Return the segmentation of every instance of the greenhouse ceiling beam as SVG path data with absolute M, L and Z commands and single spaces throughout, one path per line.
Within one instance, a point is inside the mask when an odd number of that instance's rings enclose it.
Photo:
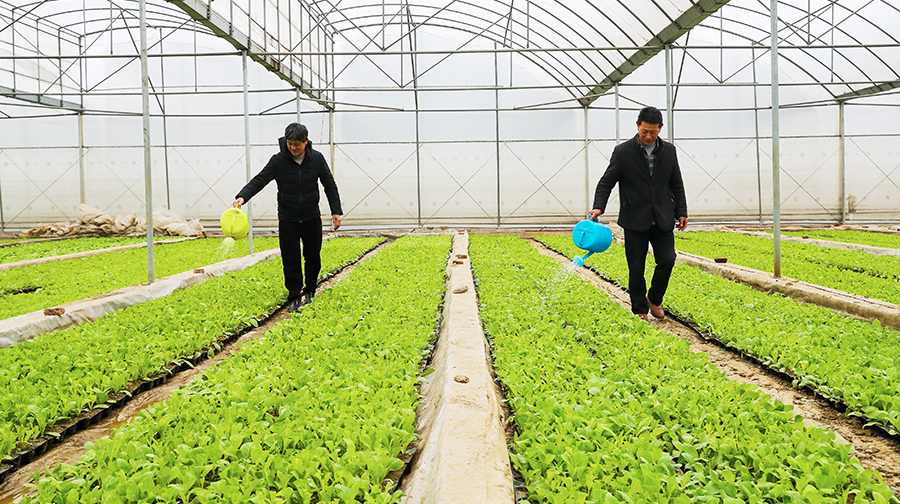
M 894 81 L 886 82 L 836 96 L 836 100 L 841 101 L 845 101 L 852 98 L 875 95 L 895 89 L 900 88 L 900 80 L 896 80 Z
M 83 110 L 82 106 L 78 103 L 70 102 L 61 99 L 51 98 L 43 94 L 19 91 L 5 86 L 0 86 L 0 95 L 32 103 L 70 110 L 79 111 Z
M 264 48 L 250 40 L 249 36 L 240 32 L 222 16 L 211 9 L 211 2 L 205 2 L 201 0 L 166 0 L 172 4 L 178 6 L 194 19 L 213 31 L 217 36 L 229 42 L 240 51 L 247 51 L 249 57 L 276 75 L 304 93 L 327 109 L 333 109 L 333 103 L 327 99 L 309 90 L 310 85 L 305 83 L 290 69 L 282 68 L 281 61 L 275 57 L 262 54 L 266 52 Z
M 579 100 L 582 106 L 588 106 L 595 100 L 611 89 L 616 84 L 652 58 L 666 46 L 673 43 L 679 38 L 726 4 L 729 0 L 697 0 L 693 5 L 651 39 L 642 47 L 610 73 L 598 84 Z

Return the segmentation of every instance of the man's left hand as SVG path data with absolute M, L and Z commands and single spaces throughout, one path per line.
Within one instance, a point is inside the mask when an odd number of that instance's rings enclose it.
M 681 216 L 682 217 L 678 217 L 678 223 L 676 226 L 679 231 L 682 231 L 686 229 L 687 223 L 688 221 L 687 217 Z
M 332 216 L 333 230 L 335 231 L 339 229 L 341 225 L 341 215 L 339 214 L 333 214 Z

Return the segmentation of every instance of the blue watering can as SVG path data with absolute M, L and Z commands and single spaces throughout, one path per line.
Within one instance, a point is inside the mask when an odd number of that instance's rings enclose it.
M 595 253 L 602 252 L 608 249 L 612 241 L 612 233 L 609 227 L 596 221 L 586 219 L 577 223 L 573 230 L 572 235 L 573 242 L 577 247 L 589 251 L 583 256 L 577 256 L 572 260 L 577 267 L 582 267 L 586 258 Z

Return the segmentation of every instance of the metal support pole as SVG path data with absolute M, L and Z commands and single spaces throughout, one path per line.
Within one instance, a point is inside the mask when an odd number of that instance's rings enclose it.
M 80 203 L 86 204 L 86 177 L 84 161 L 85 152 L 84 131 L 84 121 L 83 112 L 84 106 L 85 76 L 85 58 L 79 58 L 79 71 L 78 75 L 79 79 L 79 101 L 81 109 L 78 113 L 79 143 L 79 177 Z M 79 54 L 83 55 L 85 51 L 83 41 L 83 36 L 79 36 Z M 86 26 L 86 14 L 83 12 L 84 22 Z
M 244 123 L 246 180 L 248 183 L 251 178 L 250 141 L 249 106 L 248 77 L 248 60 L 247 51 L 243 49 L 242 54 L 243 86 Z M 248 237 L 249 243 L 249 254 L 254 253 L 253 234 L 253 229 L 252 206 L 248 201 L 245 206 L 247 206 L 246 213 L 248 217 L 249 227 Z
M 666 80 L 666 96 L 667 106 L 666 104 L 667 114 L 668 130 L 667 138 L 670 143 L 675 143 L 674 120 L 672 83 L 673 79 L 672 56 L 671 45 L 665 45 L 665 52 Z
M 145 200 L 147 233 L 148 282 L 153 283 L 155 279 L 153 239 L 154 235 L 151 163 L 149 93 L 148 54 L 146 14 L 146 0 L 139 0 L 140 18 L 140 51 L 142 82 L 143 135 L 145 192 Z
M 616 82 L 616 146 L 622 141 L 622 128 L 621 119 L 619 116 L 619 84 L 620 83 Z
M 772 123 L 772 152 L 773 174 L 773 221 L 774 243 L 774 277 L 781 278 L 780 215 L 780 149 L 779 126 L 778 48 L 777 17 L 777 0 L 771 0 L 771 65 Z
M 78 118 L 79 148 L 79 177 L 80 199 L 80 203 L 85 204 L 86 202 L 86 185 L 84 159 L 84 116 L 83 111 L 78 111 Z
M 421 168 L 421 149 L 420 118 L 420 111 L 418 89 L 418 72 L 417 57 L 415 53 L 417 49 L 417 42 L 412 38 L 415 34 L 410 24 L 410 50 L 414 52 L 410 56 L 415 108 L 415 124 L 416 146 L 416 179 L 417 201 L 417 225 L 421 227 L 423 225 L 422 216 L 422 191 Z
M 3 210 L 2 187 L 2 182 L 0 182 L 0 231 L 5 231 L 5 218 Z M 3 150 L 1 149 L 0 149 L 1 152 Z
M 845 138 L 845 103 L 842 99 L 839 103 L 839 187 L 840 223 L 845 225 L 847 216 L 846 197 L 846 161 Z
M 619 100 L 620 96 L 619 91 L 619 84 L 617 81 L 615 84 L 615 120 L 616 140 L 616 144 L 620 144 L 620 104 Z
M 296 122 L 301 124 L 301 91 L 299 87 L 296 90 Z
M 333 175 L 336 175 L 335 165 L 336 155 L 336 150 L 334 138 L 334 108 L 329 109 L 329 140 L 330 158 L 330 162 L 331 168 Z
M 417 202 L 417 225 L 422 227 L 422 192 L 421 169 L 420 119 L 420 113 L 418 103 L 418 93 L 414 88 L 414 93 L 416 106 L 415 117 L 416 157 L 416 180 Z
M 585 188 L 585 214 L 590 213 L 593 201 L 590 197 L 589 159 L 589 107 L 584 105 L 584 166 Z
M 764 221 L 763 214 L 763 201 L 761 179 L 761 162 L 759 144 L 759 112 L 757 88 L 754 85 L 752 88 L 754 107 L 755 144 L 757 169 L 758 209 L 758 216 L 759 224 L 762 225 Z M 752 66 L 753 78 L 753 82 L 758 82 L 756 72 L 756 65 L 755 50 L 751 50 L 751 60 L 754 62 Z
M 164 64 L 165 58 L 160 57 L 160 82 L 162 94 L 161 100 L 162 108 L 162 121 L 164 156 L 165 179 L 167 208 L 172 209 L 168 155 L 167 128 L 166 107 L 165 81 Z M 163 46 L 164 36 L 160 27 L 160 37 L 159 44 L 160 54 L 164 54 Z
M 500 167 L 500 144 L 499 107 L 499 66 L 497 48 L 497 44 L 495 41 L 494 46 L 495 80 L 494 92 L 495 96 L 495 140 L 496 170 L 497 192 L 497 226 L 499 229 L 501 222 L 501 190 Z

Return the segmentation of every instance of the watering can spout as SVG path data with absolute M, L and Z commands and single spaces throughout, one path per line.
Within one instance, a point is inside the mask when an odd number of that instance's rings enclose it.
M 584 266 L 584 261 L 595 252 L 589 252 L 583 256 L 576 256 L 573 260 L 575 266 L 580 267 Z
M 578 222 L 573 230 L 572 237 L 574 243 L 577 247 L 589 252 L 583 256 L 576 257 L 572 260 L 577 267 L 583 266 L 585 261 L 590 255 L 607 250 L 611 244 L 612 240 L 612 233 L 610 228 L 598 222 L 587 219 Z

